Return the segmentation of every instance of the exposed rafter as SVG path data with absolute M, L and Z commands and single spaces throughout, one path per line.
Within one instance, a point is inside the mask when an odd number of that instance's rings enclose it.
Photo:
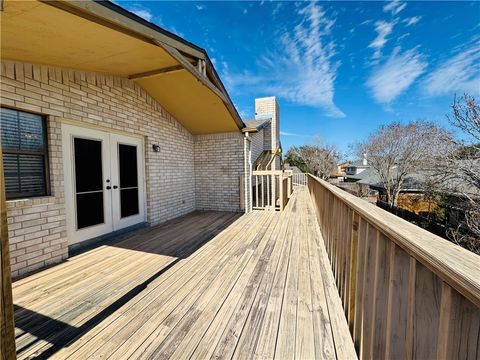
M 129 79 L 135 79 L 146 78 L 160 75 L 168 73 L 172 73 L 184 70 L 186 69 L 181 65 L 175 65 L 173 66 L 163 68 L 135 74 L 128 76 Z

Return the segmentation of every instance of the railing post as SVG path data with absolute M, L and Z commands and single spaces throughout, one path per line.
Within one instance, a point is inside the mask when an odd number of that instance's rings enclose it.
M 358 232 L 359 228 L 359 216 L 354 210 L 352 213 L 351 244 L 350 259 L 349 269 L 350 273 L 349 279 L 350 281 L 348 298 L 349 298 L 348 305 L 349 303 L 348 312 L 347 310 L 348 321 L 351 332 L 353 332 L 353 326 L 355 318 L 355 300 L 356 286 L 357 284 L 356 279 L 357 257 Z
M 0 141 L 0 270 L 1 274 L 0 279 L 0 358 L 5 360 L 15 359 L 16 355 L 14 316 L 12 296 L 12 286 L 8 235 L 7 220 L 6 198 L 5 193 L 5 184 L 3 166 L 3 160 L 1 140 Z
M 479 257 L 463 249 L 323 181 L 312 176 L 305 176 L 306 181 L 337 286 L 337 290 L 342 300 L 349 327 L 360 358 L 370 359 L 385 358 L 434 358 L 447 359 L 459 356 L 463 358 L 479 357 L 478 340 L 480 333 L 480 278 L 478 269 Z

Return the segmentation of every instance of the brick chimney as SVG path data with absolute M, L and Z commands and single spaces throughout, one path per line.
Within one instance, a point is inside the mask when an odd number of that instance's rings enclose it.
M 276 97 L 272 96 L 273 97 L 269 97 L 259 98 L 255 99 L 255 118 L 258 119 L 271 118 L 271 150 L 273 151 L 277 150 L 280 146 L 280 110 Z M 272 169 L 276 170 L 280 170 L 280 157 L 273 163 Z

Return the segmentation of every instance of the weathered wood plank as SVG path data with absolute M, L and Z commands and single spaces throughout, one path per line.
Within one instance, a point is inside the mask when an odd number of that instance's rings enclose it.
M 438 331 L 440 319 L 440 309 L 442 282 L 435 274 L 421 264 L 417 264 L 416 274 L 415 295 L 414 327 L 413 344 L 413 358 L 420 359 L 427 359 L 437 354 L 437 347 Z
M 3 166 L 2 144 L 0 138 L 0 273 L 0 351 L 0 359 L 10 360 L 15 358 L 15 345 L 13 307 L 12 293 L 11 274 L 7 221 L 7 215 L 5 191 L 5 184 Z
M 395 360 L 406 359 L 406 339 L 407 333 L 408 305 L 410 258 L 402 249 L 394 245 L 390 249 L 390 270 L 389 275 L 388 306 L 386 342 L 385 358 Z

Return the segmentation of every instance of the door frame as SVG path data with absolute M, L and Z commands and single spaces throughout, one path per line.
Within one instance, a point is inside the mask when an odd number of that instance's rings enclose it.
M 115 134 L 113 132 L 110 136 L 110 148 L 111 160 L 115 157 L 118 159 L 118 149 L 117 145 L 121 144 L 128 145 L 134 145 L 137 149 L 137 167 L 138 185 L 139 214 L 129 216 L 123 219 L 121 218 L 120 209 L 121 201 L 120 196 L 119 161 L 111 161 L 111 176 L 112 186 L 118 186 L 118 189 L 112 189 L 112 205 L 113 227 L 114 231 L 122 229 L 145 221 L 146 210 L 145 177 L 144 152 L 143 139 L 126 135 Z
M 116 131 L 112 132 L 102 128 L 92 128 L 92 126 L 83 126 L 79 124 L 62 123 L 62 140 L 64 180 L 64 196 L 66 211 L 66 226 L 69 246 L 75 244 L 104 235 L 129 226 L 138 224 L 146 221 L 147 213 L 144 138 L 137 135 L 129 134 L 120 134 Z M 79 231 L 76 230 L 75 182 L 74 164 L 73 139 L 75 136 L 83 138 L 98 140 L 99 137 L 104 139 L 102 145 L 102 166 L 104 173 L 103 179 L 112 178 L 113 171 L 111 162 L 112 143 L 111 138 L 127 139 L 126 144 L 129 141 L 138 145 L 137 158 L 137 168 L 139 179 L 139 209 L 141 214 L 131 221 L 120 221 L 116 225 L 114 220 L 113 197 L 113 190 L 104 191 L 104 217 L 105 223 L 89 227 Z

